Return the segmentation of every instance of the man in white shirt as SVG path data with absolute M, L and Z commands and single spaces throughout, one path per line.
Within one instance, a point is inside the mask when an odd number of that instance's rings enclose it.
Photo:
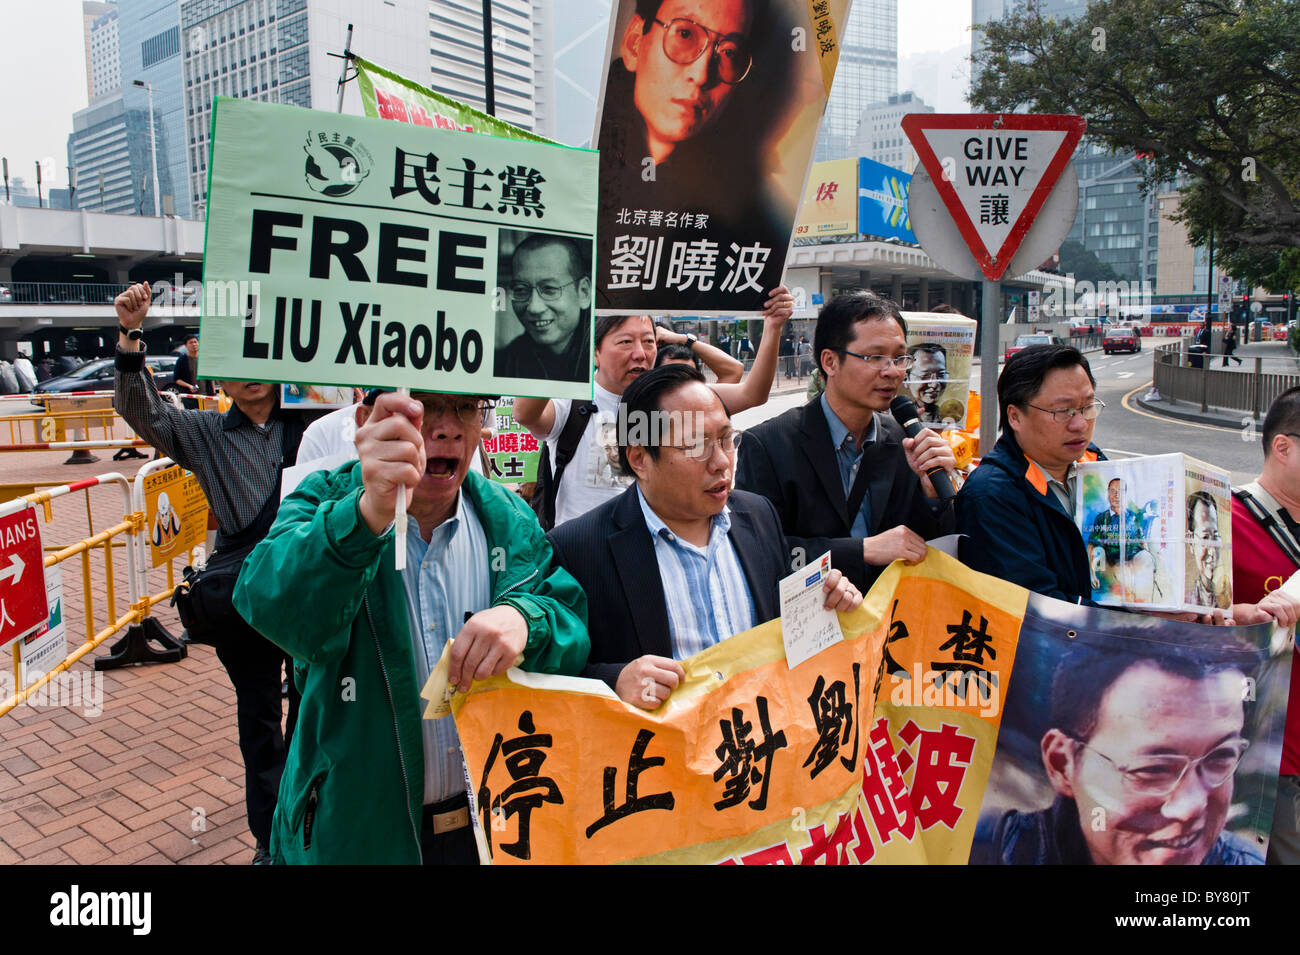
M 543 514 L 543 527 L 556 526 L 585 513 L 616 496 L 633 483 L 634 477 L 617 464 L 617 408 L 624 389 L 643 373 L 653 368 L 656 356 L 656 330 L 651 316 L 603 316 L 596 321 L 594 403 L 572 456 L 560 476 L 555 498 L 553 524 Z M 772 290 L 765 304 L 763 338 L 753 367 L 743 382 L 711 385 L 731 415 L 766 402 L 775 375 L 781 329 L 793 312 L 793 296 L 785 286 Z M 517 397 L 514 403 L 514 418 L 540 441 L 545 441 L 552 475 L 556 470 L 559 439 L 576 404 L 572 400 Z M 695 336 L 687 336 L 689 346 L 695 348 Z M 577 408 L 590 409 L 589 403 L 577 402 Z

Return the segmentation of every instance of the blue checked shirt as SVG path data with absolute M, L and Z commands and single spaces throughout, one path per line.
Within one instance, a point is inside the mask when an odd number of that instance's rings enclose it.
M 638 500 L 652 538 L 667 609 L 673 659 L 684 659 L 755 625 L 755 607 L 743 571 L 728 534 L 731 522 L 728 508 L 713 517 L 709 541 L 703 549 L 680 539 L 649 506 L 638 487 Z
M 464 624 L 465 615 L 490 607 L 489 566 L 485 534 L 468 496 L 461 492 L 456 513 L 434 529 L 427 545 L 421 537 L 417 520 L 409 520 L 406 541 L 406 567 L 402 574 L 412 638 L 417 684 L 422 689 L 448 640 L 456 635 Z M 459 738 L 452 718 L 422 721 L 424 757 L 424 804 L 439 802 L 466 791 Z M 422 714 L 426 701 L 420 700 L 419 707 Z
M 877 426 L 874 414 L 864 440 L 862 449 L 858 448 L 855 437 L 832 410 L 824 392 L 820 399 L 822 409 L 829 428 L 846 502 L 849 497 L 861 463 L 863 450 L 876 439 Z M 852 537 L 868 537 L 871 524 L 871 510 L 869 496 L 864 494 L 858 513 L 854 515 L 850 533 Z

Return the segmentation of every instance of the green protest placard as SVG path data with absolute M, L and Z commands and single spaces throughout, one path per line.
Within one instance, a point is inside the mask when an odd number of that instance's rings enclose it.
M 432 127 L 482 133 L 493 136 L 554 144 L 549 140 L 510 124 L 436 92 L 359 57 L 354 57 L 352 62 L 356 70 L 359 93 L 367 116 Z
M 513 418 L 513 399 L 507 398 L 495 408 L 495 427 L 492 437 L 484 441 L 484 450 L 488 464 L 486 474 L 493 482 L 509 484 L 522 484 L 536 481 L 542 450 L 536 438 Z
M 598 155 L 593 151 L 220 97 L 214 106 L 202 315 L 205 378 L 392 387 L 465 393 L 591 398 L 591 279 Z

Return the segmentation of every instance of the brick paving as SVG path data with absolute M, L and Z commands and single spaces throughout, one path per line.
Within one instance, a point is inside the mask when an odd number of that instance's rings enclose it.
M 177 663 L 128 667 L 102 673 L 102 712 L 93 715 L 82 705 L 20 705 L 0 719 L 0 864 L 248 864 L 255 846 L 245 819 L 243 766 L 237 743 L 234 690 L 210 646 L 190 646 L 187 658 Z M 54 500 L 51 521 L 37 508 L 47 554 L 119 523 L 123 514 L 120 490 L 106 485 Z M 65 484 L 114 471 L 131 480 L 146 460 L 112 461 L 113 450 L 94 450 L 99 462 L 65 466 L 69 452 L 0 452 L 0 484 L 33 483 Z M 69 651 L 108 623 L 108 578 L 102 546 L 89 558 L 92 619 L 88 625 L 80 556 L 61 563 Z M 118 546 L 112 552 L 117 615 L 128 610 L 125 552 Z M 92 672 L 93 658 L 107 655 L 115 635 L 68 670 L 77 675 Z M 182 629 L 172 607 L 159 603 L 153 613 L 174 636 Z M 148 571 L 149 593 L 158 594 L 169 588 L 165 568 Z M 802 390 L 802 386 L 785 385 L 779 375 L 773 395 Z M 12 672 L 12 652 L 8 646 L 1 651 L 4 667 Z M 35 440 L 29 423 L 13 443 Z M 130 431 L 119 422 L 114 437 L 130 437 Z M 0 432 L 0 445 L 10 442 L 7 433 Z M 183 557 L 173 571 L 179 576 Z M 6 406 L 0 413 L 19 413 Z
M 192 646 L 185 661 L 130 667 L 102 673 L 102 713 L 87 705 L 21 705 L 0 718 L 0 864 L 23 863 L 52 864 L 248 864 L 255 845 L 245 820 L 242 760 L 237 745 L 234 692 L 211 647 Z M 91 520 L 97 533 L 122 520 L 121 495 L 115 487 L 101 487 L 55 500 L 50 523 L 38 508 L 46 551 L 87 537 Z M 113 450 L 101 450 L 95 464 L 64 465 L 68 452 L 0 452 L 0 483 L 51 482 L 66 483 L 115 471 L 131 479 L 145 460 L 111 461 Z M 84 642 L 87 630 L 80 556 L 61 564 L 69 650 Z M 108 596 L 103 547 L 90 556 L 94 630 L 108 626 Z M 128 609 L 125 554 L 121 546 L 112 551 L 117 614 Z M 115 636 L 69 668 L 73 674 L 91 673 L 93 657 L 106 656 Z M 182 631 L 173 609 L 162 603 L 154 613 L 172 634 Z M 151 594 L 167 589 L 166 572 L 161 568 L 148 573 Z M 12 672 L 12 651 L 3 650 L 4 667 Z M 119 425 L 117 437 L 129 436 Z

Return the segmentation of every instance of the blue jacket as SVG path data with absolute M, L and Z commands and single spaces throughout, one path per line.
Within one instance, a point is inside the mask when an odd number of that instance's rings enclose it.
M 1041 594 L 1073 603 L 1092 604 L 1089 564 L 1085 541 L 1071 517 L 1048 487 L 1046 475 L 1026 458 L 1012 431 L 1007 430 L 971 475 L 955 499 L 957 531 L 969 538 L 962 542 L 961 557 L 966 566 Z M 1090 444 L 1083 461 L 1106 460 L 1097 447 Z
M 1000 814 L 985 814 L 978 822 L 969 860 L 971 865 L 1092 865 L 1092 857 L 1083 836 L 1075 800 L 1058 795 L 1050 808 L 1035 812 L 1007 811 Z M 1264 854 L 1240 836 L 1223 830 L 1202 861 L 1201 865 L 1264 865 Z

